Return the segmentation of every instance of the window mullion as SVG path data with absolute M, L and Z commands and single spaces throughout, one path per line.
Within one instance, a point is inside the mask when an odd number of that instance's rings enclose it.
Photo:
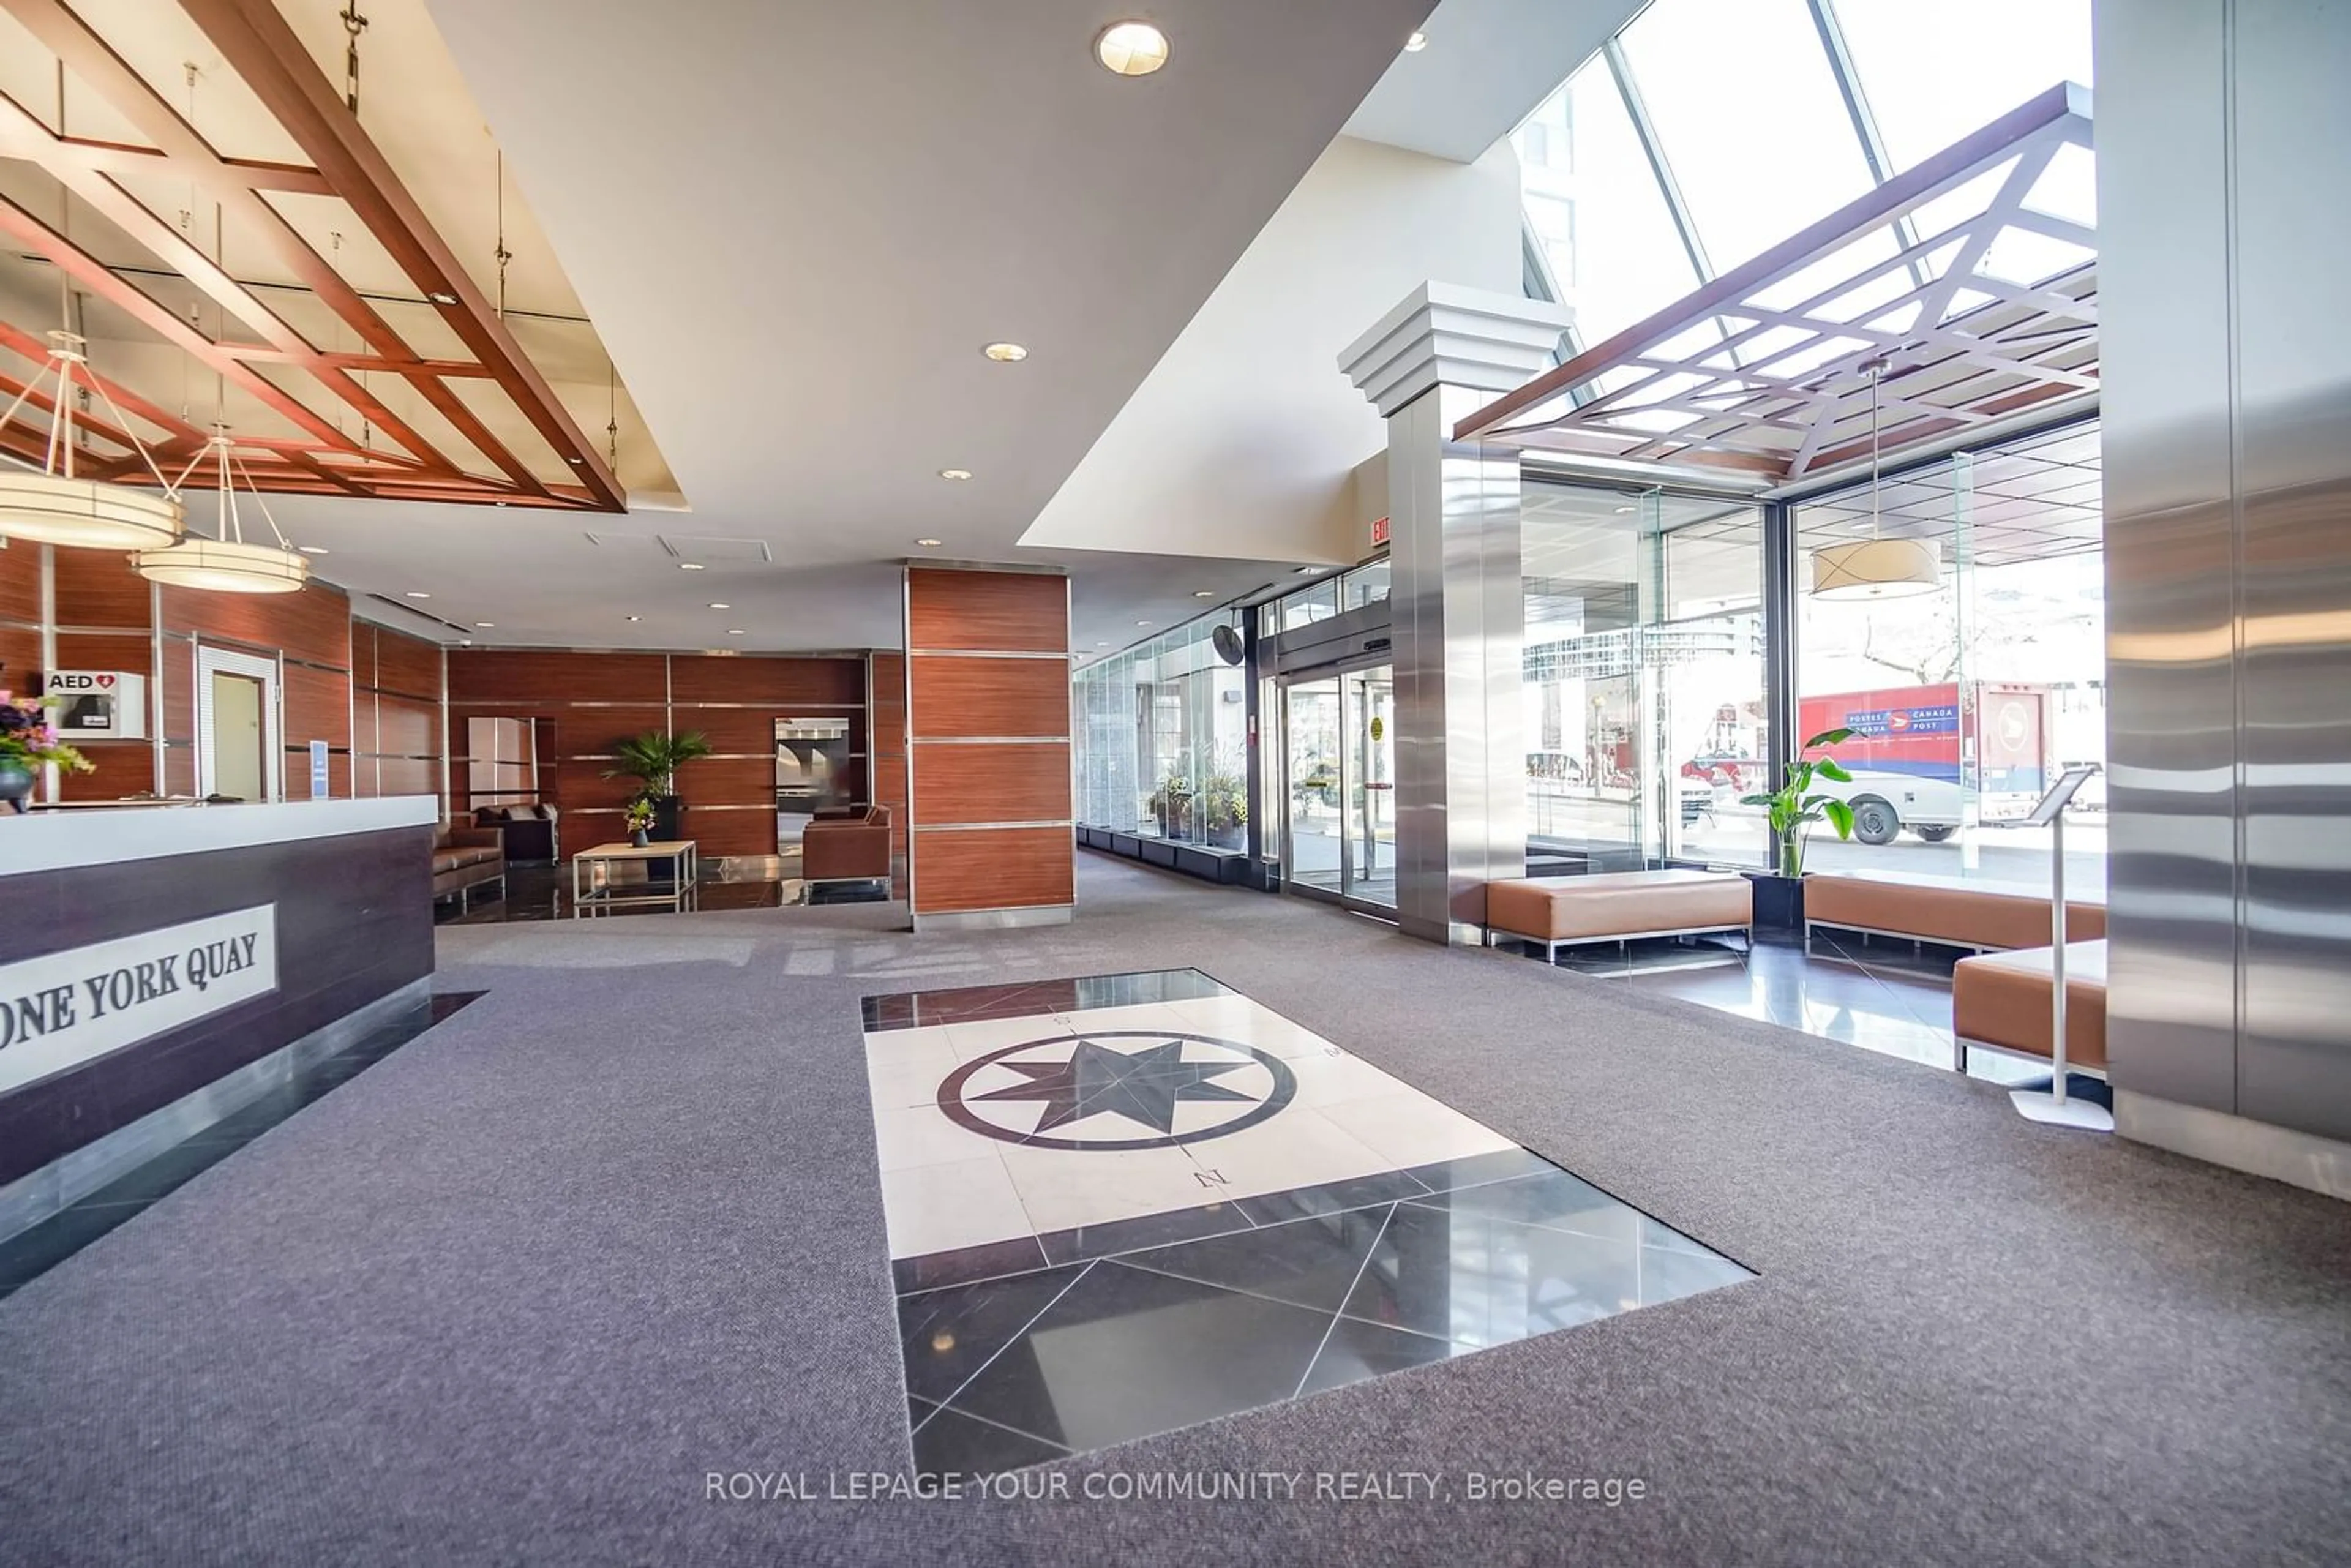
M 1807 0 L 1814 26 L 1873 182 L 1882 185 L 1896 172 L 1880 129 L 1853 59 L 1834 0 Z M 1895 222 L 1897 243 L 1904 251 L 1911 250 L 1917 239 L 1915 222 L 1907 214 Z M 1922 262 L 1913 259 L 1908 267 L 1916 287 L 1924 288 L 1930 279 Z
M 1712 281 L 1716 276 L 1683 194 L 1671 170 L 1618 37 L 1613 37 L 1604 43 L 1602 51 L 1632 125 L 1700 286 Z

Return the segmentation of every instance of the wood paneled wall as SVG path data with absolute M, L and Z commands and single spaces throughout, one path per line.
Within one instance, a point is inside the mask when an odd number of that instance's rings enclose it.
M 0 686 L 28 689 L 42 660 L 44 591 L 56 643 L 55 668 L 144 672 L 149 681 L 148 740 L 77 742 L 98 768 L 89 775 L 65 775 L 60 783 L 66 800 L 110 799 L 148 790 L 183 796 L 196 790 L 196 650 L 205 645 L 252 653 L 278 663 L 285 794 L 291 800 L 308 795 L 308 743 L 324 738 L 329 746 L 331 794 L 343 798 L 352 793 L 351 721 L 352 627 L 348 599 L 339 588 L 317 582 L 292 595 L 244 595 L 157 588 L 137 575 L 125 554 L 11 541 L 0 558 Z
M 893 863 L 902 884 L 910 830 L 904 656 L 895 652 L 874 652 L 869 660 L 869 772 L 873 803 L 888 808 L 891 818 Z M 896 889 L 902 897 L 905 890 L 901 883 Z
M 1061 576 L 915 567 L 907 571 L 908 756 L 912 897 L 918 927 L 923 917 L 1025 909 L 1066 910 L 1074 901 L 1070 722 L 1068 583 Z
M 353 792 L 361 797 L 429 793 L 441 797 L 443 815 L 448 816 L 443 706 L 444 684 L 442 645 L 361 620 L 352 624 Z
M 622 810 L 637 787 L 632 779 L 605 778 L 617 741 L 646 730 L 702 731 L 713 742 L 714 755 L 681 769 L 677 788 L 687 807 L 687 830 L 705 855 L 765 855 L 776 852 L 774 721 L 792 717 L 837 717 L 848 720 L 852 762 L 843 784 L 853 800 L 866 797 L 866 656 L 728 655 L 474 649 L 447 652 L 448 713 L 452 776 L 463 788 L 471 717 L 517 717 L 539 721 L 541 797 L 559 810 L 566 851 L 622 836 Z

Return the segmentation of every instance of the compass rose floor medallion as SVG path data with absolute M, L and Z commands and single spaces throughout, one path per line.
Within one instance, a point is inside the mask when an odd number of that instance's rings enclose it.
M 1175 970 L 871 997 L 864 1001 L 865 1042 L 917 1469 L 930 1473 L 987 1473 L 1061 1458 L 1751 1279 L 1747 1270 L 1196 970 Z

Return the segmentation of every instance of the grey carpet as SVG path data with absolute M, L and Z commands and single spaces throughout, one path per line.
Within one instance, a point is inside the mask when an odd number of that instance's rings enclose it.
M 441 984 L 490 994 L 0 1304 L 0 1562 L 17 1563 L 2341 1563 L 2351 1522 L 2351 1218 L 2342 1204 L 2123 1143 L 2032 1128 L 1990 1086 L 1499 955 L 1425 947 L 1363 918 L 1084 858 L 1081 922 L 1064 930 L 910 938 L 871 905 L 444 930 Z M 1642 1478 L 1641 1503 L 705 1502 L 705 1471 L 903 1471 L 909 1459 L 855 999 L 861 992 L 1195 964 L 1761 1271 L 1754 1282 L 1067 1462 L 1061 1470 L 1435 1470 Z

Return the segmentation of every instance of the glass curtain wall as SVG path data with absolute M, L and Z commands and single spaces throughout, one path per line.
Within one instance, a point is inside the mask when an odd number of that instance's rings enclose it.
M 1229 612 L 1201 618 L 1077 671 L 1073 680 L 1075 753 L 1073 766 L 1078 821 L 1085 825 L 1237 851 L 1244 848 L 1247 827 L 1245 674 L 1217 655 L 1211 640 L 1218 625 L 1239 629 L 1239 612 Z
M 2105 700 L 2103 538 L 2098 436 L 2094 424 L 1940 461 L 1884 481 L 1817 498 L 1794 508 L 1800 552 L 1798 738 L 1844 727 L 1853 737 L 1824 750 L 1844 763 L 1855 782 L 1840 788 L 1855 810 L 1855 841 L 1815 834 L 1806 855 L 1810 868 L 1871 867 L 2048 886 L 2052 835 L 2021 822 L 2065 765 L 2105 762 Z M 1810 592 L 1811 551 L 1871 536 L 1928 539 L 1940 554 L 1939 580 L 1931 592 L 1849 601 Z M 2105 779 L 2094 775 L 2066 818 L 2068 887 L 2091 892 L 2105 887 Z
M 1514 134 L 1527 224 L 1541 246 L 1561 298 L 1576 309 L 1575 347 L 1599 343 L 2061 81 L 2091 86 L 2090 0 L 1973 0 L 1962 6 L 1918 0 L 1652 0 Z
M 1524 723 L 1530 870 L 1534 874 L 1634 869 L 1671 860 L 1761 866 L 1768 852 L 1761 819 L 1736 808 L 1737 797 L 1761 779 L 1766 753 L 1761 516 L 1753 504 L 1544 481 L 1530 474 L 1522 483 L 1522 570 L 1525 622 Z

